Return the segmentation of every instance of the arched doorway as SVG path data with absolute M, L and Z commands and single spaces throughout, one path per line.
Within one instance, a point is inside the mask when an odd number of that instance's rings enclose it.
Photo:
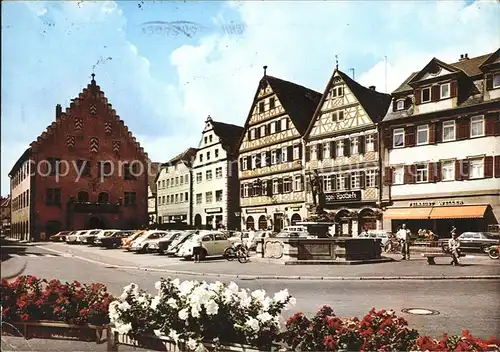
M 365 208 L 360 212 L 359 217 L 360 231 L 363 231 L 363 229 L 371 230 L 375 230 L 377 227 L 376 219 L 377 220 L 376 214 L 372 209 L 368 208 Z
M 58 221 L 48 221 L 45 226 L 45 228 L 46 238 L 59 232 L 60 230 L 61 232 L 61 223 Z
M 266 230 L 267 228 L 267 220 L 266 216 L 262 215 L 259 217 L 258 224 L 258 228 L 261 230 Z
M 98 196 L 98 203 L 108 203 L 109 201 L 109 193 L 105 192 L 100 192 Z
M 294 213 L 291 218 L 291 224 L 292 226 L 296 225 L 296 223 L 301 221 L 302 220 L 300 215 L 298 213 Z
M 350 214 L 349 210 L 345 209 L 342 209 L 337 212 L 335 216 L 335 234 L 338 236 L 349 236 L 351 233 L 350 223 L 351 224 Z
M 200 214 L 196 214 L 194 220 L 194 224 L 196 227 L 200 227 L 202 224 L 202 218 Z
M 106 227 L 104 222 L 100 217 L 96 216 L 91 216 L 88 221 L 87 228 L 88 229 L 105 229 Z
M 246 229 L 249 230 L 255 229 L 255 225 L 254 220 L 252 216 L 248 216 L 246 220 Z
M 77 196 L 78 202 L 83 203 L 85 202 L 89 202 L 89 196 L 88 192 L 84 191 L 79 191 Z

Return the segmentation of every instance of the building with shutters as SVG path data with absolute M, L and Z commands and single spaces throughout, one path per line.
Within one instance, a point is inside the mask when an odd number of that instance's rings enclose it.
M 155 181 L 159 170 L 160 163 L 156 162 L 150 163 L 150 172 L 148 176 L 148 211 L 149 225 L 156 224 L 157 220 L 157 189 Z
M 188 148 L 167 162 L 161 165 L 155 181 L 157 189 L 157 223 L 161 225 L 172 225 L 170 226 L 180 225 L 183 227 L 191 225 L 192 203 L 192 184 L 193 180 L 192 173 L 192 166 L 197 150 L 196 148 Z
M 147 155 L 112 107 L 92 75 L 91 81 L 63 112 L 60 104 L 56 106 L 55 119 L 18 159 L 9 173 L 11 183 L 12 213 L 11 236 L 23 240 L 38 240 L 63 230 L 96 229 L 114 228 L 125 229 L 137 229 L 148 224 L 147 195 L 149 166 L 150 162 Z
M 239 166 L 241 221 L 243 229 L 264 229 L 271 228 L 275 231 L 280 231 L 284 226 L 291 225 L 307 216 L 305 205 L 305 194 L 303 170 L 303 154 L 302 137 L 308 126 L 322 94 L 294 83 L 267 75 L 265 65 L 264 75 L 260 81 L 251 106 L 244 128 L 244 133 L 239 144 Z
M 1 214 L 0 218 L 1 222 L 0 227 L 1 225 L 1 232 L 0 230 L 1 235 L 8 236 L 10 235 L 11 211 L 11 200 L 10 195 L 9 195 L 4 198 L 4 197 L 0 196 L 0 214 Z
M 390 95 L 377 92 L 374 86 L 367 88 L 360 85 L 336 67 L 329 81 L 304 137 L 305 145 L 305 171 L 307 187 L 307 207 L 313 207 L 313 200 L 309 180 L 311 173 L 317 173 L 320 178 L 324 197 L 325 211 L 334 215 L 336 235 L 349 236 L 357 235 L 365 227 L 369 229 L 382 229 L 382 213 L 380 205 L 381 193 L 379 172 L 381 163 L 379 147 L 379 124 L 384 117 L 390 104 L 391 99 Z
M 224 228 L 232 230 L 240 229 L 239 213 L 240 209 L 237 150 L 244 127 L 214 121 L 209 115 L 204 127 L 196 156 L 193 162 L 193 223 L 196 228 Z
M 497 224 L 500 217 L 500 60 L 500 50 L 490 54 L 469 58 L 467 54 L 461 56 L 459 61 L 449 64 L 435 58 L 419 71 L 413 73 L 392 93 L 393 103 L 383 122 L 385 153 L 384 184 L 391 190 L 383 195 L 388 207 L 384 214 L 384 228 L 395 230 L 403 221 L 414 232 L 421 228 L 432 229 L 440 236 L 447 236 L 452 226 L 456 226 L 458 231 L 478 231 L 487 230 L 487 224 Z

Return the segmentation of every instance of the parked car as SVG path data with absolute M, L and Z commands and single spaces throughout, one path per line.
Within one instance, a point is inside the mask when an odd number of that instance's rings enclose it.
M 140 230 L 142 231 L 138 231 L 126 238 L 122 239 L 122 245 L 121 247 L 128 250 L 130 247 L 133 241 L 140 237 L 141 236 L 147 231 L 145 230 Z
M 99 237 L 95 240 L 95 244 L 108 249 L 116 248 L 120 248 L 122 243 L 122 239 L 130 236 L 132 234 L 136 232 L 134 231 L 106 231 L 103 237 Z
M 203 257 L 214 256 L 222 256 L 227 248 L 232 246 L 232 242 L 224 233 L 217 231 L 210 231 L 208 232 L 202 232 L 194 235 L 191 239 L 184 242 L 178 251 L 177 256 L 182 257 L 187 260 L 192 259 L 193 254 L 194 240 L 195 236 L 201 237 L 202 245 L 203 250 L 201 256 Z
M 137 239 L 133 241 L 130 247 L 130 250 L 136 252 L 143 253 L 148 251 L 149 249 L 149 245 L 153 240 L 157 240 L 163 237 L 169 233 L 165 231 L 151 230 L 147 230 L 143 235 L 138 237 Z
M 86 234 L 87 232 L 87 230 L 78 230 L 80 231 L 75 231 L 75 232 L 71 234 L 66 237 L 66 242 L 69 244 L 73 244 L 80 243 L 80 238 L 81 236 Z
M 197 231 L 185 231 L 176 239 L 170 244 L 166 252 L 167 255 L 176 255 L 183 243 L 188 240 L 193 236 L 199 232 Z
M 156 251 L 160 254 L 167 254 L 168 247 L 178 238 L 185 232 L 179 231 L 170 231 L 167 236 L 162 237 L 157 243 L 153 243 L 148 247 L 152 250 Z
M 369 230 L 368 233 L 362 233 L 358 235 L 358 238 L 370 238 L 381 239 L 381 244 L 382 248 L 385 248 L 388 243 L 389 243 L 392 233 L 388 231 L 382 230 Z
M 81 236 L 80 237 L 80 243 L 85 244 L 92 244 L 99 233 L 104 230 L 98 229 L 92 229 L 94 230 L 90 230 L 85 234 Z
M 112 229 L 108 229 L 106 230 L 100 230 L 93 242 L 92 245 L 100 246 L 101 244 L 101 240 L 106 237 L 110 236 L 115 233 L 120 231 L 122 230 Z
M 74 232 L 70 231 L 60 231 L 62 232 L 58 232 L 58 233 L 51 236 L 48 238 L 52 241 L 65 241 L 66 237 L 70 234 Z
M 485 251 L 491 246 L 500 244 L 500 240 L 497 236 L 493 236 L 487 233 L 483 232 L 465 232 L 460 235 L 456 238 L 460 241 L 460 247 L 462 250 L 467 249 L 472 250 L 470 249 Z M 439 242 L 444 251 L 448 248 L 448 239 L 440 239 Z
M 289 237 L 308 238 L 317 238 L 317 236 L 311 235 L 306 231 L 300 230 L 302 231 L 293 231 L 285 230 L 280 232 L 275 236 L 278 237 Z

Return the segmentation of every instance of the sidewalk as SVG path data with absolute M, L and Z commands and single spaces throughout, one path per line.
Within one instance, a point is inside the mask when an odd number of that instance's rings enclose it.
M 463 265 L 458 267 L 450 266 L 448 258 L 436 258 L 436 265 L 428 265 L 426 259 L 416 252 L 408 262 L 400 260 L 401 256 L 397 254 L 384 255 L 396 259 L 391 262 L 372 264 L 350 265 L 287 265 L 261 262 L 256 259 L 244 264 L 234 261 L 230 262 L 220 258 L 207 260 L 202 263 L 196 263 L 175 258 L 162 256 L 155 254 L 136 254 L 120 250 L 101 250 L 95 247 L 75 246 L 70 246 L 63 244 L 45 244 L 38 247 L 51 251 L 72 255 L 76 259 L 82 260 L 103 266 L 113 266 L 118 268 L 160 272 L 175 274 L 246 279 L 303 280 L 396 280 L 406 279 L 410 280 L 477 279 L 493 279 L 500 280 L 500 260 L 493 260 L 483 255 L 469 255 L 461 259 Z

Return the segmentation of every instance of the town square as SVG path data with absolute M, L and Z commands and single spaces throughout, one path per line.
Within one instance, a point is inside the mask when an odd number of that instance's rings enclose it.
M 500 30 L 500 7 L 497 1 L 414 2 L 222 2 L 132 1 L 2 2 L 2 138 L 1 195 L 2 351 L 381 351 L 494 351 L 500 347 Z

